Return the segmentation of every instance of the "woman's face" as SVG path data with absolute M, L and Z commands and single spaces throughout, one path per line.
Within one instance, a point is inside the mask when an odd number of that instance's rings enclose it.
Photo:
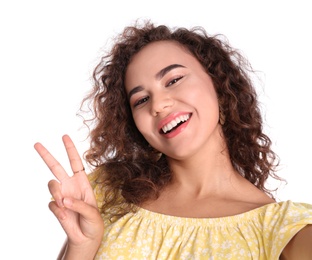
M 219 110 L 217 96 L 211 79 L 196 58 L 186 51 L 182 46 L 175 42 L 169 41 L 161 41 L 149 44 L 134 56 L 127 69 L 125 84 L 135 124 L 149 144 L 156 149 L 171 158 L 179 160 L 185 159 L 203 150 L 210 149 L 214 149 L 217 144 L 216 139 L 220 139 L 220 131 L 218 122 L 219 118 Z

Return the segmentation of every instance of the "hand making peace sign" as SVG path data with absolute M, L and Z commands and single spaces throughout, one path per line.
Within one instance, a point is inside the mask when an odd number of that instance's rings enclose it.
M 49 207 L 59 221 L 68 236 L 68 244 L 75 247 L 95 243 L 92 241 L 97 241 L 101 240 L 103 232 L 103 222 L 98 210 L 94 194 L 84 169 L 82 161 L 76 149 L 74 144 L 68 135 L 64 135 L 62 139 L 68 156 L 73 175 L 71 176 L 67 173 L 61 165 L 41 143 L 36 143 L 34 146 L 37 151 L 56 178 L 56 179 L 49 181 L 48 187 L 54 200 L 49 203 Z

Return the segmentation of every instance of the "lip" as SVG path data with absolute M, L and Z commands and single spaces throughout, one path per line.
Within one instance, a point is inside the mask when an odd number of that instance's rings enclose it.
M 188 112 L 175 112 L 177 113 L 173 113 L 169 115 L 165 118 L 160 121 L 158 125 L 158 129 L 159 133 L 162 133 L 162 128 L 167 124 L 176 118 L 183 115 L 190 115 L 191 118 L 192 113 Z M 188 124 L 189 120 L 187 121 L 182 125 L 186 125 L 185 126 Z M 169 137 L 171 133 L 164 135 Z M 183 128 L 185 128 L 184 126 Z

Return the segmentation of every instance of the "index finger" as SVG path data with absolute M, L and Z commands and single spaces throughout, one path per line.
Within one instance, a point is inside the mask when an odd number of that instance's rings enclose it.
M 38 142 L 34 146 L 35 149 L 41 157 L 48 167 L 55 177 L 61 182 L 65 179 L 69 177 L 65 170 L 64 169 L 61 165 L 52 155 L 42 144 Z

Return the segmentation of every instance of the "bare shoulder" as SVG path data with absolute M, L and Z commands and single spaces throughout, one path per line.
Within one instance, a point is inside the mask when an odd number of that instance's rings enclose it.
M 268 204 L 275 203 L 277 202 L 273 199 L 273 198 L 263 191 L 259 189 L 248 181 L 244 179 L 244 183 L 241 184 L 241 189 L 237 192 L 232 193 L 230 197 L 234 200 L 236 201 L 237 207 L 242 207 L 241 211 L 244 212 L 259 208 Z
M 284 249 L 280 259 L 283 260 L 291 260 L 295 259 L 306 260 L 311 260 L 312 252 L 312 225 L 308 225 L 305 227 L 296 234 Z

